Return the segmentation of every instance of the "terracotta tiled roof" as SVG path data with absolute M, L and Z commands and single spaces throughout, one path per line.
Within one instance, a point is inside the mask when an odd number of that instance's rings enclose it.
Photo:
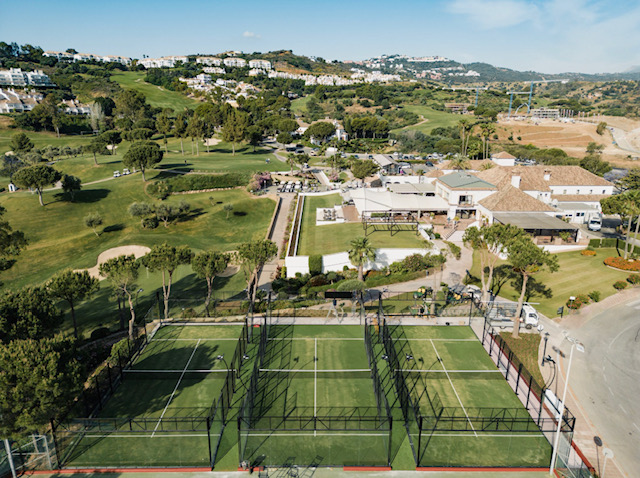
M 552 207 L 532 197 L 528 194 L 513 186 L 509 185 L 490 196 L 479 201 L 479 204 L 493 212 L 536 212 L 555 211 Z
M 612 186 L 612 183 L 590 172 L 579 166 L 548 166 L 541 165 L 537 166 L 496 166 L 490 169 L 478 172 L 473 174 L 484 180 L 500 186 L 510 184 L 512 175 L 516 174 L 521 176 L 520 189 L 534 191 L 550 191 L 549 186 Z M 547 172 L 550 174 L 549 180 L 545 180 L 544 177 Z
M 516 159 L 516 157 L 510 154 L 505 151 L 503 151 L 496 154 L 492 154 L 491 157 L 491 158 L 502 159 Z
M 602 199 L 609 197 L 609 195 L 595 194 L 589 195 L 551 195 L 551 200 L 555 199 L 559 202 L 598 202 Z

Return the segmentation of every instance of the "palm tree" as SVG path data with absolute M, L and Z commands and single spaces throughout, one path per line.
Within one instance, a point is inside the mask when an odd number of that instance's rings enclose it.
M 463 118 L 458 121 L 458 126 L 460 130 L 461 148 L 461 154 L 464 155 L 465 153 L 465 134 L 467 130 L 469 123 L 468 119 Z
M 456 170 L 465 170 L 470 169 L 471 166 L 469 160 L 466 156 L 456 154 L 449 162 L 449 168 Z
M 363 281 L 364 277 L 363 269 L 366 262 L 371 262 L 375 261 L 376 257 L 375 249 L 366 237 L 359 237 L 351 241 L 351 248 L 348 252 L 350 262 L 358 268 L 358 280 Z

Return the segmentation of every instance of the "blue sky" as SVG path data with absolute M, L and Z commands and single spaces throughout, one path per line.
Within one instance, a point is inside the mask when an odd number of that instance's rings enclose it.
M 327 59 L 363 59 L 387 53 L 403 53 L 411 55 L 443 55 L 462 62 L 482 61 L 509 68 L 553 73 L 576 71 L 591 73 L 624 71 L 640 64 L 640 2 L 635 0 L 435 0 L 382 2 L 378 0 L 268 1 L 168 0 L 83 0 L 24 0 L 19 2 L 3 2 L 0 18 L 0 40 L 34 44 L 50 50 L 76 49 L 82 52 L 125 55 L 140 58 L 144 53 L 152 57 L 173 54 L 214 53 L 232 49 L 248 52 L 290 49 L 299 54 L 320 56 Z

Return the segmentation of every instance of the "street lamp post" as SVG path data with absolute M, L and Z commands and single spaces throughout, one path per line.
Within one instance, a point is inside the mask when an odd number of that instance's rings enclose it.
M 568 367 L 567 368 L 567 372 L 561 405 L 559 412 L 557 432 L 555 438 L 552 457 L 549 472 L 551 476 L 553 473 L 558 452 L 559 439 L 564 415 L 566 398 L 572 362 L 573 352 L 575 347 L 580 353 L 585 351 L 584 345 L 576 339 L 570 336 L 569 337 L 565 330 L 563 333 L 566 340 L 572 343 L 571 347 Z

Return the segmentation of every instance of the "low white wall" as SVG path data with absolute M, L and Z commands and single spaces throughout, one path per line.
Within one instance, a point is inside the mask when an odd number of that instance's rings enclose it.
M 582 250 L 586 249 L 589 245 L 543 245 L 542 249 L 551 253 L 565 252 Z
M 380 177 L 383 187 L 393 183 L 408 184 L 422 184 L 433 183 L 436 178 L 427 177 L 423 176 L 411 175 L 382 175 Z
M 295 277 L 298 272 L 304 275 L 309 272 L 309 256 L 287 256 L 285 259 L 285 264 L 287 271 L 287 277 L 290 278 Z
M 329 195 L 338 194 L 341 192 L 338 190 L 329 190 L 331 191 L 314 192 L 310 192 L 300 193 L 301 195 L 308 196 L 324 196 Z
M 365 264 L 365 270 L 378 270 L 388 266 L 392 263 L 400 261 L 409 256 L 415 254 L 420 254 L 424 255 L 427 251 L 425 249 L 411 248 L 382 248 L 376 250 L 376 262 Z M 344 267 L 355 268 L 355 266 L 349 261 L 348 252 L 341 252 L 332 254 L 323 255 L 323 273 L 343 271 Z M 285 258 L 285 264 L 287 268 L 287 278 L 295 277 L 296 273 L 305 274 L 309 272 L 308 256 L 289 256 Z M 439 254 L 440 250 L 434 246 L 429 252 L 433 254 Z

